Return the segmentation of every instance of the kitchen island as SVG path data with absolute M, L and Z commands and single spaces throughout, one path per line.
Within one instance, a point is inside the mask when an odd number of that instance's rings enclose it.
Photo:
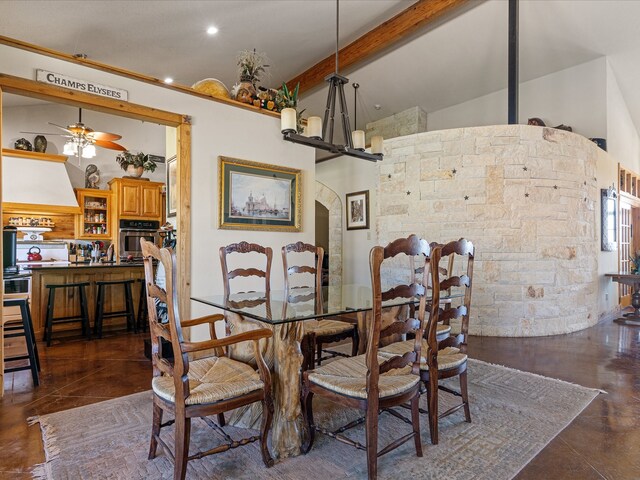
M 41 265 L 31 265 L 32 283 L 32 313 L 34 328 L 36 335 L 41 336 L 44 331 L 48 294 L 47 284 L 60 284 L 78 282 L 90 282 L 90 286 L 86 287 L 87 299 L 87 306 L 92 329 L 94 324 L 96 297 L 95 281 L 110 281 L 132 279 L 136 280 L 144 278 L 143 264 L 139 262 L 132 263 L 123 261 L 111 263 L 81 263 Z M 77 289 L 65 289 L 56 293 L 54 317 L 77 315 L 80 309 Z M 106 311 L 123 310 L 124 296 L 122 286 L 109 287 L 106 299 L 105 306 Z M 55 325 L 54 338 L 59 338 L 59 333 L 68 330 L 73 330 L 80 334 L 80 322 Z M 126 319 L 122 317 L 108 320 L 103 327 L 105 331 L 114 328 L 119 329 L 126 328 Z M 132 287 L 133 300 L 135 308 L 139 304 L 140 292 L 140 286 L 137 282 Z

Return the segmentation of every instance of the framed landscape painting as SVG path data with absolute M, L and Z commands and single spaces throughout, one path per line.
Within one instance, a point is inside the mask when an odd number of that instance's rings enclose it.
M 347 194 L 346 199 L 347 230 L 369 229 L 369 191 L 361 191 Z
M 297 232 L 301 230 L 301 171 L 296 169 L 219 156 L 219 229 L 290 231 Z

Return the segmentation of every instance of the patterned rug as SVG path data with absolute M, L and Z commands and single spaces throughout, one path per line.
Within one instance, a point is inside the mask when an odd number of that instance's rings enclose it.
M 472 423 L 464 423 L 462 410 L 440 421 L 440 443 L 436 447 L 430 444 L 426 414 L 421 417 L 423 458 L 415 456 L 413 441 L 378 459 L 379 478 L 448 479 L 511 479 L 598 395 L 599 391 L 541 376 L 479 361 L 469 360 L 469 383 Z M 39 422 L 42 430 L 47 462 L 34 468 L 34 479 L 172 479 L 172 462 L 161 453 L 152 461 L 147 460 L 151 418 L 151 392 L 144 392 L 31 419 L 32 423 Z M 366 478 L 366 454 L 318 433 L 313 449 L 309 454 L 280 461 L 267 470 L 261 460 L 258 443 L 188 462 L 187 479 L 253 479 L 257 478 L 294 480 L 308 478 L 339 479 Z M 316 398 L 313 403 L 317 423 L 337 427 L 356 417 L 358 412 L 334 408 Z M 199 418 L 192 422 L 191 453 L 212 448 L 220 436 Z M 380 447 L 410 431 L 410 426 L 387 414 L 380 418 Z M 456 398 L 440 392 L 440 412 L 457 402 Z M 364 427 L 356 427 L 350 435 L 364 443 Z M 225 427 L 232 436 L 245 436 L 249 431 L 233 427 Z M 162 431 L 169 439 L 172 434 L 172 426 Z M 457 379 L 452 379 L 452 385 L 457 386 Z M 426 409 L 424 396 L 421 405 Z

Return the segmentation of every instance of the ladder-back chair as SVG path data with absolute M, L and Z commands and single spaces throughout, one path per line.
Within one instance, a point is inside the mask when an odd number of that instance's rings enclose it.
M 288 300 L 295 300 L 296 288 L 314 288 L 318 309 L 322 309 L 322 281 L 321 274 L 324 248 L 300 242 L 282 246 L 282 255 L 286 295 Z M 349 357 L 340 351 L 323 350 L 323 345 L 340 341 L 351 338 L 352 346 L 351 356 L 356 356 L 359 342 L 356 320 L 343 316 L 317 320 L 308 320 L 303 323 L 306 338 L 302 342 L 310 351 L 303 352 L 305 356 L 304 368 L 313 368 L 315 364 L 320 365 L 324 360 L 338 356 Z M 304 252 L 314 254 L 314 259 L 312 265 L 299 265 L 300 255 L 297 255 L 298 263 L 291 265 L 292 254 L 304 254 Z M 311 277 L 311 285 L 293 286 L 291 280 L 295 277 Z M 314 360 L 314 349 L 316 355 Z M 323 353 L 327 354 L 324 358 Z
M 258 346 L 258 340 L 272 336 L 272 332 L 267 329 L 259 329 L 219 339 L 215 336 L 215 328 L 211 328 L 212 336 L 210 340 L 195 342 L 185 340 L 182 328 L 205 324 L 212 324 L 225 318 L 218 314 L 191 320 L 181 320 L 178 306 L 179 296 L 176 274 L 176 258 L 172 249 L 160 248 L 142 238 L 141 242 L 144 263 L 153 370 L 152 388 L 153 392 L 153 416 L 149 458 L 154 459 L 159 445 L 174 462 L 174 479 L 185 479 L 188 461 L 212 454 L 219 453 L 259 440 L 263 461 L 268 468 L 274 463 L 267 446 L 267 438 L 273 415 L 273 403 L 271 393 L 271 377 Z M 260 433 L 240 440 L 233 440 L 209 417 L 255 402 L 262 402 L 262 422 Z M 199 417 L 225 437 L 226 442 L 209 450 L 189 456 L 191 421 L 192 417 Z M 258 371 L 251 365 L 223 356 L 210 356 L 196 360 L 189 360 L 189 354 L 210 350 L 223 351 L 229 346 L 248 341 L 252 342 Z M 160 436 L 161 428 L 175 423 L 175 443 L 173 451 Z M 155 282 L 153 260 L 163 264 L 166 276 L 165 287 L 161 288 Z M 168 323 L 163 324 L 158 321 L 155 305 L 156 298 L 167 305 Z M 171 343 L 174 355 L 173 364 L 163 357 L 160 338 Z M 162 424 L 163 412 L 171 414 L 175 419 Z
M 368 330 L 367 352 L 363 355 L 335 360 L 313 370 L 303 372 L 303 414 L 308 435 L 302 449 L 306 454 L 313 444 L 315 432 L 318 431 L 367 452 L 368 479 L 377 478 L 377 458 L 413 439 L 417 456 L 422 456 L 419 420 L 419 373 L 426 302 L 426 274 L 420 283 L 412 282 L 413 276 L 408 264 L 404 269 L 411 285 L 397 285 L 382 292 L 381 267 L 383 262 L 403 254 L 407 256 L 422 256 L 425 265 L 430 253 L 430 248 L 427 242 L 412 234 L 410 237 L 396 240 L 385 247 L 377 246 L 370 251 L 370 262 L 373 296 L 372 324 Z M 314 395 L 319 395 L 342 406 L 364 410 L 366 446 L 343 435 L 345 431 L 361 423 L 363 419 L 356 420 L 332 432 L 314 423 L 312 401 Z M 412 432 L 392 442 L 378 451 L 378 426 L 379 412 L 383 410 L 408 421 L 391 407 L 401 406 L 407 402 L 411 403 L 411 418 Z M 382 328 L 382 315 L 383 303 L 397 298 L 420 298 L 417 318 L 394 319 L 393 323 Z M 404 334 L 414 332 L 416 338 L 410 351 L 396 356 L 379 356 L 378 345 L 385 337 Z

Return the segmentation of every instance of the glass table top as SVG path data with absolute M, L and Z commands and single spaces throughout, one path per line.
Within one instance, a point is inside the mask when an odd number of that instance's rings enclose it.
M 323 287 L 320 296 L 316 296 L 316 289 L 311 287 L 293 288 L 288 291 L 284 290 L 271 290 L 268 295 L 264 292 L 251 292 L 231 294 L 227 297 L 223 295 L 215 295 L 195 296 L 190 299 L 204 304 L 268 323 L 277 324 L 303 320 L 317 319 L 345 314 L 367 311 L 372 309 L 372 290 L 370 285 L 345 285 L 339 286 Z M 383 302 L 383 307 L 399 306 L 419 303 L 419 297 L 411 298 L 397 298 Z M 446 295 L 444 291 L 440 299 L 454 298 L 463 296 L 458 294 Z

